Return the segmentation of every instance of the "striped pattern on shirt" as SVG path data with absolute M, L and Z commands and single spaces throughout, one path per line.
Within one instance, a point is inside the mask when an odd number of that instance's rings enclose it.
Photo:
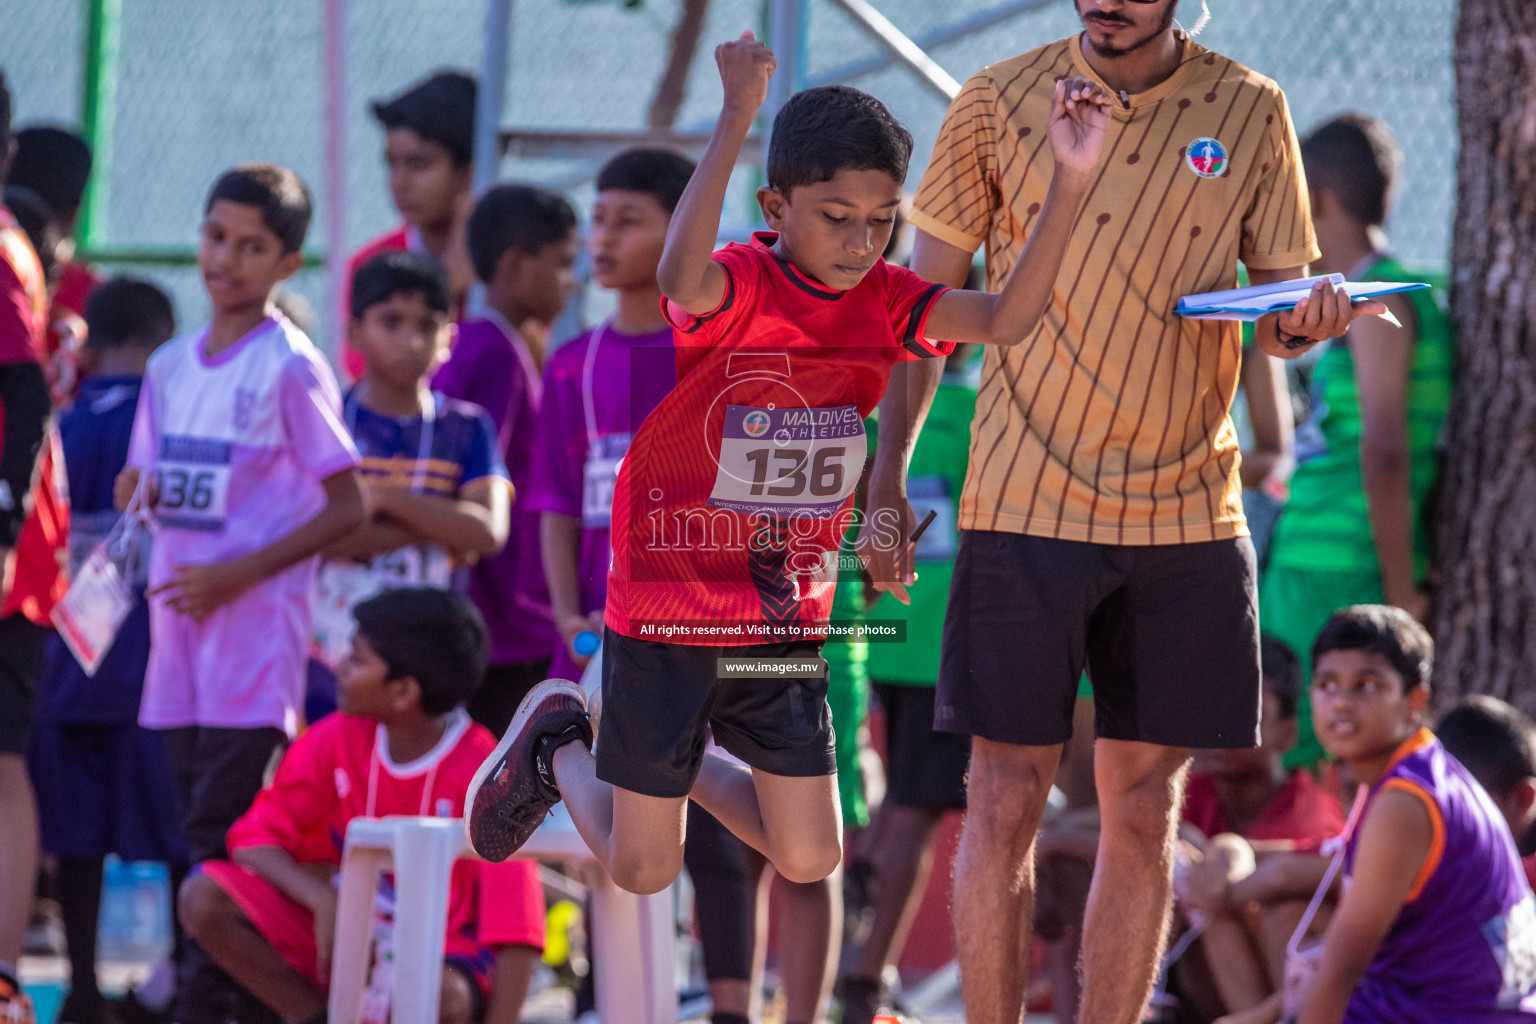
M 1183 62 L 1167 81 L 1116 104 L 1108 135 L 1056 282 L 1052 301 L 1036 330 L 1014 348 L 988 350 L 973 427 L 969 472 L 959 508 L 959 526 L 1099 543 L 1137 545 L 1209 541 L 1246 535 L 1238 470 L 1238 443 L 1228 413 L 1239 377 L 1240 339 L 1236 323 L 1184 320 L 1172 312 L 1179 296 L 1235 286 L 1238 260 L 1257 270 L 1298 267 L 1318 257 L 1297 141 L 1283 94 L 1271 80 L 1185 39 Z M 1020 253 L 1044 202 L 1054 166 L 1045 128 L 1055 80 L 1066 75 L 1093 75 L 1074 36 L 991 66 L 972 76 L 951 105 L 914 204 L 913 226 L 970 253 L 986 245 L 988 288 L 997 291 Z

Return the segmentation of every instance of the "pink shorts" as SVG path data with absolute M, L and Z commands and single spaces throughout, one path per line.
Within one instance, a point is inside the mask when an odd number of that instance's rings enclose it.
M 313 913 L 283 893 L 262 877 L 244 866 L 226 861 L 206 861 L 196 868 L 221 887 L 246 916 L 253 926 L 296 971 L 327 990 L 330 980 L 318 975 Z M 456 950 L 456 955 L 445 956 L 445 964 L 467 973 L 475 983 L 482 1006 L 489 997 L 495 958 L 493 951 L 483 946 L 470 955 L 461 955 L 468 950 Z

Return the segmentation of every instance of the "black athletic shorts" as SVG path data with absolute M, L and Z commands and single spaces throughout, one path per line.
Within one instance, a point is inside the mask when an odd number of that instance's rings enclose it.
M 1055 745 L 1069 738 L 1080 674 L 1086 669 L 1092 681 L 1097 737 L 1193 748 L 1256 747 L 1260 700 L 1255 556 L 1248 538 L 1162 546 L 1113 546 L 999 532 L 962 530 L 944 630 L 936 728 L 1019 745 Z
M 970 738 L 966 735 L 934 731 L 935 687 L 877 683 L 873 687 L 885 714 L 887 799 L 899 806 L 938 809 L 961 809 L 965 807 L 966 785 L 970 752 Z
M 523 699 L 534 686 L 548 678 L 551 659 L 544 658 L 521 663 L 488 666 L 481 683 L 466 701 L 466 708 L 472 720 L 488 729 L 498 740 L 503 736 Z
M 708 728 L 718 745 L 752 767 L 770 774 L 792 777 L 835 775 L 836 765 L 825 670 L 819 678 L 787 678 L 772 674 L 720 677 L 719 658 L 771 660 L 820 658 L 821 640 L 739 646 L 694 646 L 631 638 L 606 629 L 602 651 L 602 713 L 596 754 L 598 778 L 617 787 L 655 797 L 682 797 L 689 794 L 703 760 Z
M 34 706 L 44 665 L 46 642 L 50 630 L 33 623 L 19 613 L 0 620 L 0 754 L 25 754 L 31 726 Z

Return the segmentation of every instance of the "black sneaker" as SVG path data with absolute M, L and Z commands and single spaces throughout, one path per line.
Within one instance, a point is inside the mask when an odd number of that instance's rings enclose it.
M 478 855 L 489 862 L 501 862 L 514 854 L 542 822 L 550 808 L 561 799 L 551 764 L 555 749 L 577 739 L 591 747 L 592 733 L 587 713 L 585 693 L 579 685 L 566 680 L 547 680 L 534 687 L 523 700 L 503 739 L 477 771 L 466 794 L 466 830 L 470 844 Z

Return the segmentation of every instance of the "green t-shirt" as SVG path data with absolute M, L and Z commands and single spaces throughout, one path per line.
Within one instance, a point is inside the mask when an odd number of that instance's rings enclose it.
M 1302 570 L 1371 571 L 1378 567 L 1360 464 L 1362 423 L 1354 363 L 1346 336 L 1329 342 L 1313 373 L 1311 416 L 1296 432 L 1296 467 L 1268 556 L 1271 562 Z M 1437 472 L 1436 450 L 1451 398 L 1454 346 L 1450 323 L 1428 289 L 1405 293 L 1416 315 L 1418 335 L 1406 399 L 1414 525 L 1415 574 L 1422 580 L 1429 551 L 1429 537 L 1423 509 Z M 1406 282 L 1418 279 L 1392 258 L 1383 258 L 1363 274 L 1362 279 Z
M 870 643 L 868 663 L 871 678 L 877 682 L 935 686 L 938 678 L 942 632 L 958 540 L 957 525 L 958 503 L 967 470 L 972 422 L 978 389 L 969 378 L 946 373 L 935 395 L 927 420 L 915 446 L 908 474 L 908 498 L 920 520 L 933 508 L 938 516 L 918 542 L 917 559 L 918 582 L 909 589 L 911 605 L 903 605 L 891 594 L 883 594 L 868 613 L 871 620 L 906 620 L 906 643 Z M 873 449 L 876 423 L 868 424 Z

